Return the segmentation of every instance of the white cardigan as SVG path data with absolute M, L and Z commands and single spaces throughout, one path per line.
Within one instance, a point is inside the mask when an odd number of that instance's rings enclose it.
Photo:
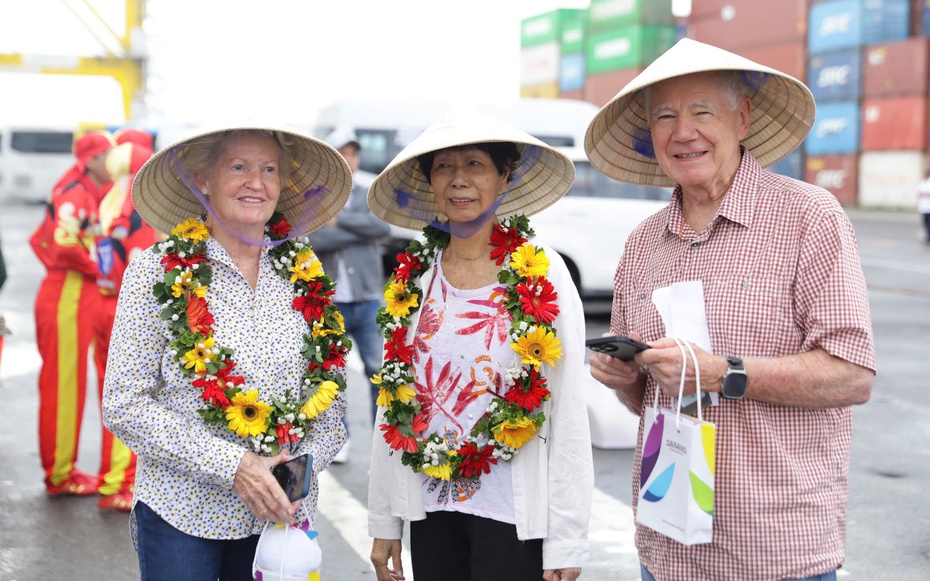
M 588 551 L 587 535 L 594 482 L 590 434 L 586 406 L 580 387 L 580 379 L 584 371 L 584 346 L 585 328 L 582 304 L 564 261 L 554 250 L 543 247 L 550 262 L 548 277 L 558 294 L 559 314 L 554 323 L 563 351 L 561 359 L 555 367 L 543 365 L 541 370 L 547 378 L 551 396 L 541 407 L 547 418 L 537 435 L 521 448 L 512 461 L 514 503 L 517 533 L 520 540 L 543 538 L 543 569 L 583 567 Z M 368 500 L 370 537 L 382 539 L 402 539 L 404 521 L 426 519 L 422 493 L 423 475 L 402 464 L 400 452 L 394 453 L 383 438 L 383 432 L 375 426 L 373 435 Z M 412 316 L 407 339 L 411 341 L 419 319 L 420 310 Z M 421 280 L 430 280 L 433 266 L 422 274 Z M 382 417 L 384 409 L 379 407 L 378 418 Z

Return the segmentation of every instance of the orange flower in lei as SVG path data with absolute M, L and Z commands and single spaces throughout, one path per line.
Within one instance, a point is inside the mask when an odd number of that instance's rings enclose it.
M 430 267 L 438 252 L 448 246 L 449 234 L 431 226 L 424 228 L 425 244 L 415 239 L 403 254 L 398 255 L 398 265 L 385 287 L 386 306 L 379 310 L 378 321 L 385 343 L 385 359 L 380 372 L 370 380 L 380 388 L 379 403 L 386 403 L 385 420 L 379 427 L 390 448 L 402 452 L 402 463 L 413 470 L 441 480 L 478 479 L 500 461 L 510 461 L 519 448 L 532 438 L 546 419 L 540 408 L 550 395 L 546 379 L 538 371 L 542 362 L 554 365 L 561 353 L 552 323 L 558 314 L 557 295 L 544 273 L 535 272 L 549 267 L 544 252 L 526 242 L 533 234 L 526 216 L 516 215 L 495 225 L 491 238 L 491 258 L 502 267 L 497 279 L 507 287 L 506 308 L 513 318 L 509 334 L 521 364 L 507 371 L 507 390 L 502 394 L 495 394 L 487 409 L 461 445 L 446 441 L 436 433 L 428 434 L 418 401 L 406 395 L 413 391 L 412 344 L 406 343 L 411 318 L 423 302 L 423 291 L 417 286 L 422 273 Z M 527 260 L 537 265 L 528 279 L 524 274 Z M 524 346 L 532 339 L 540 343 L 534 352 Z M 542 360 L 537 356 L 540 349 L 547 355 Z
M 233 349 L 214 343 L 214 322 L 206 292 L 212 280 L 212 266 L 206 255 L 206 241 L 210 234 L 202 220 L 190 219 L 178 225 L 166 240 L 155 245 L 165 271 L 164 280 L 154 285 L 153 293 L 162 306 L 160 316 L 166 323 L 172 338 L 170 345 L 172 356 L 186 376 L 193 376 L 192 386 L 199 388 L 204 407 L 197 411 L 207 424 L 221 425 L 245 438 L 255 452 L 276 454 L 281 445 L 302 440 L 312 420 L 331 405 L 336 391 L 344 391 L 346 385 L 342 371 L 351 343 L 345 335 L 341 315 L 330 298 L 334 293 L 334 282 L 320 270 L 307 271 L 306 264 L 315 258 L 303 238 L 286 240 L 291 228 L 282 215 L 276 212 L 266 226 L 266 233 L 272 241 L 283 241 L 269 250 L 272 267 L 279 276 L 293 282 L 294 292 L 293 308 L 302 314 L 308 326 L 302 351 L 307 360 L 306 370 L 296 385 L 286 390 L 284 400 L 271 399 L 268 404 L 258 398 L 257 391 L 248 387 L 244 377 L 233 373 L 236 366 Z M 180 287 L 194 291 L 175 292 Z

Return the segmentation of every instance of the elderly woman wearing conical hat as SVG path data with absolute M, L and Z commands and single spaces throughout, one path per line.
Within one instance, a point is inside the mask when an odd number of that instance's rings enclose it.
M 350 344 L 345 340 L 341 316 L 332 304 L 333 284 L 302 237 L 337 214 L 349 196 L 352 175 L 339 153 L 327 144 L 288 129 L 249 124 L 201 131 L 157 153 L 139 171 L 133 183 L 133 202 L 143 219 L 168 237 L 132 260 L 123 278 L 105 378 L 104 421 L 139 456 L 131 524 L 143 579 L 252 579 L 253 554 L 265 523 L 312 524 L 317 495 L 315 477 L 306 500 L 291 500 L 270 470 L 290 458 L 309 454 L 314 474 L 325 468 L 344 442 L 344 360 Z
M 473 111 L 453 111 L 433 124 L 397 156 L 369 188 L 369 205 L 376 216 L 404 228 L 423 228 L 423 237 L 409 245 L 385 288 L 385 306 L 377 315 L 385 342 L 384 365 L 372 380 L 380 389 L 378 420 L 373 438 L 368 507 L 373 562 L 379 581 L 402 579 L 401 542 L 405 521 L 410 521 L 412 566 L 416 580 L 575 580 L 581 572 L 587 550 L 587 529 L 594 482 L 586 408 L 578 388 L 584 361 L 584 321 L 581 303 L 565 264 L 555 252 L 534 243 L 527 216 L 558 202 L 574 181 L 574 167 L 567 157 L 520 130 Z
M 683 381 L 685 394 L 695 394 L 698 375 L 702 390 L 713 392 L 712 406 L 704 406 L 703 417 L 716 425 L 716 465 L 712 533 L 699 544 L 686 545 L 639 521 L 647 503 L 655 503 L 658 489 L 643 457 L 642 428 L 634 462 L 634 500 L 637 512 L 636 540 L 644 579 L 834 579 L 844 557 L 852 406 L 868 401 L 874 377 L 875 359 L 866 288 L 851 224 L 835 198 L 826 190 L 764 170 L 799 146 L 813 124 L 815 107 L 810 91 L 797 79 L 712 46 L 685 39 L 658 58 L 598 113 L 589 126 L 584 146 L 592 163 L 606 175 L 627 182 L 676 187 L 670 205 L 639 225 L 627 241 L 617 272 L 611 331 L 646 340 L 652 346 L 627 363 L 595 353 L 591 358 L 592 375 L 610 387 L 630 410 L 643 415 L 656 404 L 671 408 Z M 673 338 L 687 340 L 697 355 L 682 379 L 683 353 Z

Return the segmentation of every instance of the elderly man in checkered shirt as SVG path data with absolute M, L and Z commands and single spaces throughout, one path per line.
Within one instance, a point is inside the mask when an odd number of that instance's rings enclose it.
M 611 331 L 642 339 L 652 346 L 627 363 L 595 352 L 591 358 L 592 375 L 609 387 L 628 408 L 641 415 L 659 390 L 659 406 L 674 407 L 684 359 L 652 300 L 653 292 L 683 282 L 699 282 L 703 293 L 703 313 L 691 313 L 705 318 L 711 351 L 695 347 L 702 389 L 716 393 L 717 404 L 704 409 L 704 419 L 714 423 L 717 431 L 715 490 L 712 542 L 688 547 L 638 523 L 636 537 L 643 580 L 833 580 L 844 559 L 852 406 L 869 401 L 876 366 L 867 292 L 852 225 L 835 198 L 823 189 L 763 170 L 798 146 L 813 125 L 815 104 L 808 88 L 794 78 L 711 46 L 684 38 L 627 85 L 590 123 L 585 143 L 588 156 L 597 168 L 617 180 L 676 188 L 669 206 L 646 220 L 629 236 L 616 275 Z M 634 503 L 638 499 L 642 453 L 642 425 L 633 470 Z M 695 394 L 695 366 L 688 363 L 684 394 Z

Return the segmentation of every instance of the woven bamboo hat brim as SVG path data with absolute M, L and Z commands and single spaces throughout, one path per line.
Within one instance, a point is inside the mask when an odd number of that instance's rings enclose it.
M 292 235 L 299 236 L 315 230 L 337 215 L 347 201 L 352 187 L 351 170 L 337 150 L 321 141 L 289 128 L 261 124 L 228 126 L 200 130 L 157 152 L 138 172 L 132 186 L 133 203 L 143 219 L 159 232 L 168 233 L 180 222 L 206 213 L 206 209 L 188 185 L 191 179 L 180 175 L 178 169 L 187 152 L 190 143 L 204 139 L 215 139 L 225 132 L 247 130 L 274 131 L 284 138 L 291 158 L 283 161 L 287 166 L 287 177 L 283 182 L 276 210 L 282 213 L 292 227 Z
M 567 193 L 574 181 L 575 171 L 573 163 L 567 156 L 521 130 L 511 126 L 485 114 L 471 110 L 457 110 L 448 113 L 434 123 L 398 154 L 373 182 L 368 193 L 368 205 L 376 216 L 393 225 L 410 229 L 420 229 L 436 218 L 440 211 L 431 187 L 417 162 L 417 157 L 426 153 L 453 147 L 479 143 L 498 142 L 513 142 L 520 152 L 520 162 L 496 212 L 497 217 L 503 218 L 519 213 L 529 216 L 550 206 Z
M 744 71 L 742 77 L 749 87 L 752 107 L 749 131 L 742 144 L 764 168 L 773 164 L 786 156 L 800 144 L 812 128 L 815 117 L 815 101 L 808 87 L 793 77 L 716 47 L 685 38 L 679 41 L 630 82 L 594 116 L 587 129 L 584 144 L 586 153 L 592 164 L 605 175 L 623 182 L 666 187 L 675 186 L 659 166 L 654 156 L 642 89 L 664 80 L 693 73 L 718 70 Z

